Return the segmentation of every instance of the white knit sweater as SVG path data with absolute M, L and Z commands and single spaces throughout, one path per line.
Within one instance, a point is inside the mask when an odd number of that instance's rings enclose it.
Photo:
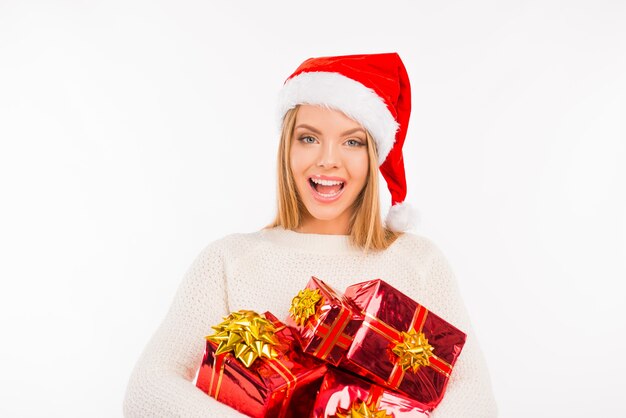
M 250 233 L 231 234 L 213 242 L 202 250 L 185 275 L 167 315 L 140 357 L 130 377 L 123 406 L 125 417 L 177 416 L 184 417 L 239 417 L 244 415 L 210 397 L 195 387 L 193 380 L 202 360 L 206 336 L 212 333 L 211 325 L 217 325 L 231 310 L 250 309 L 259 312 L 270 311 L 283 320 L 287 317 L 292 297 L 305 286 L 312 274 L 340 291 L 357 282 L 381 278 L 468 334 L 466 343 L 455 365 L 443 400 L 432 413 L 431 417 L 492 417 L 497 415 L 488 372 L 473 331 L 452 270 L 439 248 L 429 238 L 406 232 L 385 251 L 364 255 L 361 250 L 350 245 L 348 236 L 299 233 L 279 227 Z

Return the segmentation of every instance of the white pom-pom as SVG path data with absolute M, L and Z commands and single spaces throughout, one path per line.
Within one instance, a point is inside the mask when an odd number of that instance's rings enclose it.
M 420 220 L 420 214 L 418 210 L 412 206 L 406 201 L 393 205 L 390 209 L 386 217 L 385 222 L 387 228 L 393 231 L 400 232 L 405 232 L 417 226 Z

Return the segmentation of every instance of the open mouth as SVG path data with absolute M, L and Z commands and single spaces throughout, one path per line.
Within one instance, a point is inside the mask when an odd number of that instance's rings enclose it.
M 344 189 L 345 183 L 340 181 L 336 181 L 322 180 L 317 179 L 309 178 L 309 183 L 312 189 L 316 191 L 320 195 L 324 197 L 332 197 L 337 195 Z

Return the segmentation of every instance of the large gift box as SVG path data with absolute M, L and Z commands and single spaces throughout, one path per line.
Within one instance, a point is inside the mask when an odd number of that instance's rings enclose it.
M 300 341 L 303 351 L 314 356 L 324 360 L 333 365 L 338 365 L 348 350 L 355 334 L 363 322 L 363 316 L 358 306 L 314 275 L 305 287 L 293 298 L 290 310 L 290 315 L 284 323 L 295 329 Z
M 301 352 L 292 331 L 269 312 L 260 315 L 252 311 L 243 310 L 231 313 L 220 325 L 212 327 L 216 333 L 207 337 L 206 349 L 197 380 L 196 385 L 207 394 L 251 417 L 305 417 L 309 415 L 314 403 L 316 395 L 327 367 L 319 360 Z
M 401 392 L 422 403 L 429 410 L 434 408 L 442 399 L 454 364 L 461 351 L 466 339 L 466 334 L 413 300 L 381 279 L 377 279 L 352 285 L 346 289 L 345 296 L 351 299 L 360 307 L 364 314 L 364 321 L 356 334 L 346 357 L 340 366 L 370 379 L 376 383 Z
M 350 417 L 401 418 L 411 418 L 428 417 L 429 414 L 424 405 L 401 394 L 386 389 L 380 386 L 373 384 L 353 375 L 331 367 L 325 376 L 313 409 L 312 418 L 346 418 Z

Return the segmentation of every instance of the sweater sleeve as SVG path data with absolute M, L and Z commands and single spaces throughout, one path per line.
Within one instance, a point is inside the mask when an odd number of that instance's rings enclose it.
M 244 415 L 210 397 L 195 386 L 193 380 L 202 360 L 205 346 L 205 336 L 211 333 L 210 325 L 219 323 L 227 313 L 228 305 L 225 281 L 224 255 L 224 246 L 218 240 L 205 247 L 195 259 L 183 278 L 167 314 L 143 351 L 130 376 L 123 403 L 124 417 L 135 417 L 177 416 L 184 417 L 240 417 Z
M 454 273 L 447 259 L 438 247 L 432 241 L 427 240 L 430 255 L 425 264 L 425 280 L 423 292 L 427 293 L 430 306 L 434 313 L 438 315 L 463 331 L 467 334 L 466 342 L 455 364 L 444 396 L 441 402 L 431 413 L 431 418 L 463 417 L 468 418 L 489 418 L 498 416 L 497 407 L 493 394 L 489 374 L 485 360 L 473 330 L 467 310 L 462 299 Z

